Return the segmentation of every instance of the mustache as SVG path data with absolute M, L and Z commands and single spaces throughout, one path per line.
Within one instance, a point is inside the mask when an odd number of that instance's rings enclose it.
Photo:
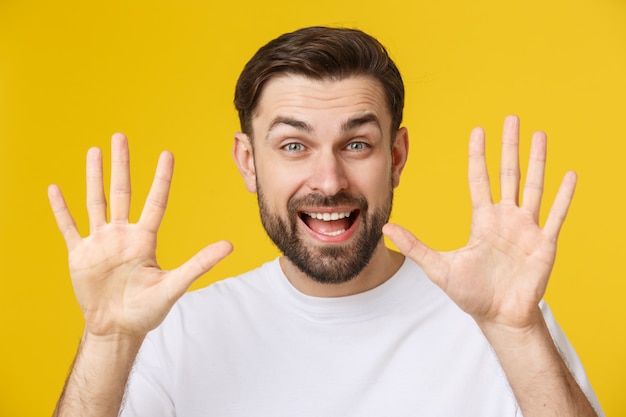
M 363 212 L 367 211 L 368 205 L 366 198 L 361 195 L 353 195 L 346 192 L 341 192 L 331 196 L 315 193 L 300 197 L 292 197 L 288 203 L 288 211 L 292 213 L 300 211 L 304 208 L 311 207 L 328 207 L 347 206 L 354 207 Z

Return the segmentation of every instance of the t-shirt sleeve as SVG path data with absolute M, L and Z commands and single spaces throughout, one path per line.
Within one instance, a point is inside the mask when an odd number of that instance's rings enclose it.
M 121 417 L 138 417 L 142 416 L 161 417 L 172 417 L 176 415 L 174 405 L 169 392 L 167 370 L 148 335 L 140 350 L 130 375 L 120 414 Z
M 574 348 L 556 321 L 551 310 L 545 301 L 541 301 L 540 307 L 549 330 L 554 341 L 570 371 L 589 400 L 600 417 L 604 417 L 605 415 L 600 405 L 597 397 L 588 379 L 587 375 L 579 358 Z

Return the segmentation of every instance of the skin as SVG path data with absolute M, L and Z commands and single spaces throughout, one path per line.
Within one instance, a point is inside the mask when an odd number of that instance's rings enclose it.
M 401 226 L 391 224 L 385 225 L 384 232 L 402 252 L 420 265 L 432 281 L 439 285 L 458 306 L 473 317 L 491 344 L 506 374 L 524 416 L 597 416 L 595 411 L 572 376 L 554 344 L 538 306 L 545 292 L 555 259 L 558 236 L 573 196 L 577 178 L 575 173 L 569 172 L 565 175 L 543 229 L 538 223 L 543 188 L 546 157 L 546 136 L 542 131 L 533 134 L 526 182 L 522 191 L 523 199 L 520 204 L 519 129 L 519 118 L 510 115 L 504 122 L 500 176 L 501 202 L 493 203 L 485 159 L 485 135 L 481 128 L 474 129 L 470 136 L 468 174 L 472 206 L 472 221 L 470 238 L 466 246 L 456 251 L 442 253 L 429 248 Z
M 404 128 L 397 131 L 393 139 L 394 145 L 390 153 L 391 117 L 386 107 L 383 92 L 377 80 L 363 77 L 346 79 L 340 83 L 328 81 L 320 82 L 294 76 L 281 76 L 270 80 L 264 88 L 252 125 L 255 133 L 254 147 L 247 135 L 240 133 L 236 135 L 233 153 L 248 190 L 255 193 L 262 186 L 268 210 L 288 222 L 287 204 L 290 199 L 315 194 L 333 196 L 341 192 L 362 195 L 367 199 L 371 211 L 387 206 L 391 188 L 398 186 L 408 151 L 408 133 Z M 292 284 L 301 291 L 309 295 L 331 297 L 353 294 L 371 289 L 385 281 L 395 273 L 402 263 L 403 257 L 385 247 L 384 242 L 380 239 L 369 263 L 356 278 L 344 283 L 332 286 L 316 282 L 300 270 L 286 256 L 280 259 L 281 265 Z M 334 245 L 350 245 L 363 227 L 360 221 L 354 234 L 346 233 L 332 238 L 313 233 L 302 221 L 297 221 L 298 237 L 314 254 L 319 247 Z M 305 211 L 320 212 L 339 212 L 354 210 L 351 206 L 330 207 L 308 206 Z M 366 116 L 368 121 L 347 129 L 343 128 L 350 120 L 362 120 Z
M 284 257 L 279 261 L 289 280 L 303 293 L 326 297 L 353 294 L 371 289 L 392 276 L 406 255 L 418 263 L 455 303 L 474 318 L 495 350 L 525 416 L 592 416 L 596 414 L 568 370 L 553 343 L 538 306 L 545 291 L 554 262 L 558 236 L 575 190 L 576 174 L 566 173 L 544 227 L 538 226 L 546 153 L 546 136 L 540 132 L 533 135 L 527 177 L 520 204 L 519 119 L 508 116 L 504 126 L 500 182 L 502 200 L 493 203 L 484 153 L 484 132 L 478 128 L 471 133 L 469 149 L 469 180 L 473 211 L 470 240 L 464 248 L 444 253 L 430 249 L 400 225 L 386 224 L 382 230 L 403 254 L 386 249 L 381 238 L 368 265 L 353 279 L 333 286 L 314 281 Z M 155 259 L 156 235 L 166 207 L 173 170 L 173 159 L 171 153 L 163 152 L 139 222 L 129 224 L 130 190 L 128 145 L 124 135 L 115 134 L 112 141 L 112 165 L 109 221 L 103 186 L 101 151 L 92 148 L 87 155 L 87 201 L 91 235 L 82 239 L 57 185 L 49 187 L 49 198 L 57 222 L 68 247 L 71 279 L 86 322 L 80 349 L 54 415 L 63 416 L 117 416 L 130 369 L 146 333 L 160 324 L 176 301 L 194 281 L 232 251 L 232 245 L 222 241 L 204 248 L 179 268 L 171 271 L 159 270 Z M 317 193 L 332 195 L 342 191 L 363 195 L 371 207 L 384 207 L 390 188 L 397 186 L 408 154 L 408 133 L 403 127 L 397 131 L 391 148 L 390 119 L 379 83 L 361 76 L 337 81 L 313 81 L 298 77 L 278 77 L 266 85 L 253 126 L 255 134 L 254 144 L 245 134 L 236 134 L 233 154 L 249 191 L 256 192 L 262 187 L 269 210 L 282 218 L 288 217 L 286 206 L 291 197 Z M 297 234 L 312 252 L 326 245 L 349 245 L 359 231 L 358 221 L 352 232 L 330 238 L 309 231 L 304 223 L 297 223 Z M 366 114 L 374 121 L 359 125 L 356 129 L 341 129 L 345 121 Z M 283 121 L 287 118 L 305 122 L 305 131 Z M 315 211 L 329 210 L 326 206 L 308 208 Z
M 89 215 L 90 235 L 84 238 L 80 236 L 59 188 L 55 185 L 49 186 L 48 195 L 54 215 L 67 246 L 70 274 L 77 299 L 85 319 L 85 329 L 74 364 L 54 413 L 55 416 L 117 416 L 130 370 L 145 335 L 161 323 L 173 305 L 194 281 L 233 250 L 229 242 L 217 242 L 203 249 L 176 270 L 164 271 L 158 267 L 155 254 L 157 232 L 166 207 L 173 170 L 173 156 L 165 151 L 160 157 L 153 183 L 139 221 L 135 225 L 128 222 L 130 202 L 129 156 L 127 140 L 122 134 L 115 134 L 112 139 L 111 185 L 110 192 L 110 217 L 107 223 L 107 206 L 103 185 L 101 150 L 93 148 L 87 154 L 87 206 Z

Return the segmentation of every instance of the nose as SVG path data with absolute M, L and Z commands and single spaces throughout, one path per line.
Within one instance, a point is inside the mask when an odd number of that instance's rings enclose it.
M 316 191 L 324 195 L 330 196 L 335 195 L 339 192 L 347 189 L 349 183 L 346 170 L 344 163 L 340 156 L 331 152 L 319 154 L 314 163 L 309 176 L 308 185 L 312 191 Z

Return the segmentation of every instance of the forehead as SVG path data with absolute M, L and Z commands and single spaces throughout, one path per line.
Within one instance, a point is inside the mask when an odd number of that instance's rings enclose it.
M 337 80 L 326 79 L 322 80 L 316 80 L 297 75 L 282 75 L 273 78 L 266 83 L 261 94 L 252 122 L 255 132 L 260 133 L 267 129 L 272 120 L 281 117 L 293 117 L 305 120 L 310 123 L 330 123 L 334 120 L 339 121 L 362 114 L 372 114 L 378 119 L 384 129 L 391 126 L 391 118 L 381 83 L 373 77 L 365 76 L 353 76 Z

